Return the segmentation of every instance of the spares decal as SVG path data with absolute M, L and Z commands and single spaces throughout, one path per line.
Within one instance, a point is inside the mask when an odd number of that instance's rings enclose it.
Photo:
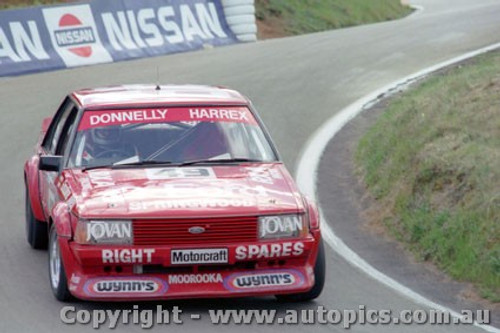
M 236 107 L 231 109 L 211 108 L 204 109 L 202 108 L 183 108 L 161 109 L 114 110 L 100 111 L 86 111 L 80 121 L 79 130 L 85 130 L 93 128 L 118 125 L 142 123 L 147 124 L 151 123 L 174 122 L 228 122 L 256 124 L 256 121 L 249 109 L 242 107 Z
M 252 272 L 234 273 L 224 279 L 224 286 L 227 290 L 239 292 L 246 291 L 254 291 L 274 289 L 278 289 L 280 290 L 299 287 L 303 285 L 305 281 L 304 275 L 299 271 L 291 269 L 285 270 L 273 270 L 261 272 Z
M 130 295 L 131 296 L 159 296 L 165 294 L 168 289 L 168 284 L 164 281 L 158 278 L 148 277 L 149 278 L 131 277 L 126 278 L 95 278 L 87 281 L 84 286 L 84 292 L 88 295 L 98 297 L 111 297 L 115 296 L 122 297 Z
M 238 260 L 252 259 L 271 258 L 298 256 L 302 255 L 304 251 L 304 242 L 285 242 L 283 243 L 278 243 L 266 244 L 258 245 L 238 246 L 235 251 L 235 258 Z

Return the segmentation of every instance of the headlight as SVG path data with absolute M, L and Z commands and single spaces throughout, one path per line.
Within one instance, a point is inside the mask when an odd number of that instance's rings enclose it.
M 298 238 L 307 236 L 308 232 L 308 227 L 302 215 L 279 215 L 275 216 L 265 216 L 259 217 L 259 238 L 263 239 Z
M 90 221 L 81 220 L 78 221 L 75 233 L 75 242 L 82 244 L 133 244 L 132 226 L 132 222 L 128 220 L 88 220 Z

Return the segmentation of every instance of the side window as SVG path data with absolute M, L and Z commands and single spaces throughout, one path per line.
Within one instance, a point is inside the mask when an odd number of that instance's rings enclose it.
M 65 151 L 71 135 L 70 135 L 74 126 L 75 123 L 78 110 L 76 107 L 73 107 L 69 113 L 69 115 L 66 120 L 63 127 L 59 137 L 55 152 L 55 155 L 63 155 Z
M 54 154 L 57 147 L 58 142 L 64 126 L 72 110 L 75 106 L 73 102 L 67 97 L 56 114 L 53 121 L 50 126 L 46 136 L 43 142 L 43 146 L 48 153 Z

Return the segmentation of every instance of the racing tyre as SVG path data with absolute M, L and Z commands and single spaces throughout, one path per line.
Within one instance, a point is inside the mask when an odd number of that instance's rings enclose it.
M 257 27 L 255 23 L 251 23 L 253 24 L 239 24 L 230 26 L 230 27 L 234 34 L 238 35 L 249 34 L 256 34 L 257 32 Z
M 47 249 L 48 241 L 48 236 L 47 223 L 39 221 L 34 216 L 29 195 L 29 191 L 26 187 L 25 202 L 25 208 L 26 230 L 26 234 L 27 240 L 30 245 L 33 249 Z
M 244 42 L 255 42 L 257 41 L 257 37 L 255 33 L 253 34 L 246 34 L 238 35 L 236 36 L 239 41 Z
M 309 291 L 304 293 L 284 295 L 275 295 L 279 302 L 302 302 L 312 300 L 318 297 L 321 293 L 323 289 L 325 280 L 325 254 L 323 242 L 321 239 L 319 246 L 318 253 L 314 270 L 315 278 L 315 282 L 312 289 Z
M 255 6 L 251 5 L 245 5 L 241 6 L 237 6 L 229 7 L 224 8 L 224 12 L 227 18 L 228 17 L 243 15 L 255 15 Z
M 233 26 L 231 25 L 248 24 L 255 24 L 256 20 L 255 15 L 238 15 L 236 16 L 226 17 L 226 22 L 227 20 L 228 25 Z
M 72 298 L 67 285 L 67 278 L 65 273 L 61 256 L 58 238 L 56 230 L 53 225 L 50 230 L 49 241 L 49 279 L 52 291 L 57 300 L 64 302 L 68 301 Z

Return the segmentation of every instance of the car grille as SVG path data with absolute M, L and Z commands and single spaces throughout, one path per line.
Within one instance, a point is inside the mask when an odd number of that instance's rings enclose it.
M 211 243 L 232 243 L 251 242 L 257 240 L 257 217 L 234 217 L 212 218 L 184 219 L 153 219 L 149 220 L 143 219 L 133 221 L 134 245 L 193 245 Z M 189 231 L 190 227 L 195 229 L 200 226 L 206 230 L 202 233 L 194 234 Z

